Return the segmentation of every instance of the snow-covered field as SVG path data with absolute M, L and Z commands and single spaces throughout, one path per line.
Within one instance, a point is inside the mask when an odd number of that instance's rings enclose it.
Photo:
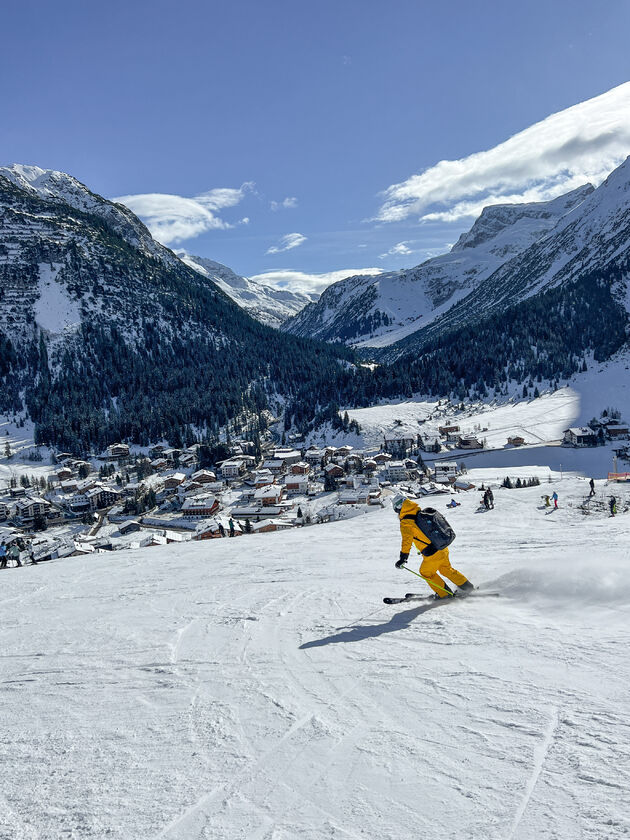
M 474 597 L 460 603 L 383 605 L 382 596 L 424 590 L 422 581 L 393 567 L 399 551 L 398 523 L 390 509 L 342 522 L 281 533 L 65 560 L 3 572 L 0 601 L 3 623 L 0 681 L 2 700 L 0 839 L 55 840 L 59 838 L 315 840 L 392 839 L 523 840 L 626 837 L 630 832 L 630 665 L 627 654 L 630 637 L 630 515 L 582 514 L 577 505 L 585 494 L 586 480 L 567 477 L 552 484 L 517 490 L 495 489 L 496 510 L 477 513 L 478 492 L 457 495 L 463 504 L 448 515 L 458 535 L 451 552 L 452 562 L 485 591 L 500 591 L 501 598 Z M 553 512 L 541 507 L 540 495 L 556 487 L 563 507 Z M 598 495 L 604 502 L 609 488 L 598 482 Z

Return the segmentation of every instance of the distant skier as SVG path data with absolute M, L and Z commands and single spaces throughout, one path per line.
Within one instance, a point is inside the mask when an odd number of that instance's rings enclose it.
M 554 509 L 558 509 L 558 496 L 556 491 L 554 491 L 551 497 L 554 503 Z
M 610 515 L 614 517 L 617 511 L 616 500 L 615 496 L 611 496 L 609 502 Z
M 591 497 L 595 495 L 595 485 L 594 480 L 595 479 L 591 478 L 589 483 L 590 489 L 589 497 Z
M 482 500 L 483 505 L 487 511 L 490 509 L 489 495 L 488 494 L 489 491 L 486 489 L 483 495 Z
M 20 558 L 20 550 L 17 544 L 14 542 L 10 547 L 7 553 L 9 558 L 15 562 L 18 567 L 21 567 L 22 565 Z
M 7 559 L 8 561 L 7 553 L 7 549 L 6 545 L 3 540 L 0 544 L 0 569 L 5 569 L 7 566 Z
M 218 527 L 220 535 L 222 538 L 226 536 L 225 529 L 222 523 L 219 523 Z
M 494 498 L 492 490 L 488 487 L 487 492 L 489 507 L 490 509 L 494 509 Z
M 235 534 L 235 526 L 234 522 L 232 518 L 230 518 L 229 521 L 229 536 L 234 538 Z
M 402 568 L 407 561 L 413 543 L 423 556 L 422 564 L 419 569 L 420 574 L 434 591 L 436 599 L 453 596 L 454 592 L 440 576 L 438 572 L 448 579 L 463 591 L 469 591 L 474 589 L 473 584 L 460 572 L 452 567 L 450 563 L 448 547 L 438 550 L 433 547 L 430 540 L 422 531 L 416 523 L 416 516 L 421 510 L 418 504 L 412 500 L 401 496 L 394 498 L 393 507 L 394 511 L 398 514 L 402 541 L 399 560 L 395 564 L 396 568 Z
M 543 498 L 545 503 L 545 507 L 550 507 L 550 496 L 547 494 L 546 494 L 541 497 Z

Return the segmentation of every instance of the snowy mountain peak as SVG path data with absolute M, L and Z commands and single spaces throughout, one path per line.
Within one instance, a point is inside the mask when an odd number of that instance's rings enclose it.
M 189 255 L 184 252 L 179 252 L 180 259 L 196 271 L 214 282 L 227 294 L 253 317 L 270 326 L 277 327 L 312 302 L 314 298 L 302 293 L 272 287 L 239 275 L 226 266 L 207 258 Z
M 554 218 L 558 219 L 578 205 L 594 191 L 594 187 L 590 184 L 586 184 L 555 199 L 543 202 L 516 204 L 499 204 L 486 206 L 469 231 L 461 235 L 450 252 L 457 252 L 469 248 L 474 248 L 493 239 L 505 230 L 512 227 L 522 220 L 548 220 Z
M 538 203 L 493 205 L 486 207 L 468 232 L 463 234 L 449 252 L 433 258 L 411 269 L 390 272 L 375 276 L 347 278 L 327 288 L 317 303 L 308 306 L 282 328 L 295 334 L 374 347 L 384 347 L 401 340 L 432 322 L 475 289 L 481 286 L 494 272 L 547 235 L 566 217 L 587 200 L 594 190 L 589 183 L 555 199 Z

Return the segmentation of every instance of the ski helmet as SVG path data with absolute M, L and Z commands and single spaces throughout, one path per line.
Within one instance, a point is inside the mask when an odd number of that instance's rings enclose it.
M 392 505 L 393 510 L 397 513 L 399 513 L 401 509 L 406 497 L 401 495 L 397 495 L 393 500 Z

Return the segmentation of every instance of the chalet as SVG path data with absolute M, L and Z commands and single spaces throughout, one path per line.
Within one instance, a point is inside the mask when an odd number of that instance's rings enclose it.
M 270 518 L 258 522 L 252 523 L 252 533 L 264 533 L 290 529 L 294 526 L 288 521 L 276 518 Z
M 284 462 L 282 460 L 274 459 L 265 460 L 263 464 L 263 469 L 269 470 L 273 475 L 279 475 L 283 470 L 284 466 Z
M 324 473 L 329 477 L 336 478 L 340 478 L 344 476 L 344 471 L 342 467 L 337 464 L 329 463 L 324 467 Z
M 375 459 L 371 458 L 367 458 L 363 463 L 363 468 L 366 473 L 371 473 L 376 470 L 378 465 Z
M 185 481 L 177 487 L 177 496 L 182 497 L 197 495 L 201 490 L 205 489 L 204 485 L 190 479 Z M 128 489 L 128 485 L 126 489 Z
M 368 504 L 370 489 L 366 486 L 353 489 L 346 489 L 340 492 L 337 503 L 340 505 L 357 504 Z
M 368 489 L 368 505 L 382 505 L 381 498 L 381 491 L 380 487 L 373 487 L 369 486 Z
M 457 425 L 451 425 L 447 426 L 440 426 L 438 429 L 440 435 L 446 437 L 450 434 L 458 434 L 460 431 L 460 427 Z
M 353 449 L 353 447 L 349 445 L 344 445 L 335 449 L 333 454 L 338 457 L 345 458 L 349 456 Z
M 454 479 L 458 473 L 457 465 L 455 461 L 434 462 L 434 480 L 437 482 L 447 482 L 452 478 Z
M 64 493 L 73 493 L 77 492 L 78 488 L 78 479 L 72 479 L 70 480 L 61 482 L 61 488 Z
M 159 471 L 168 467 L 169 463 L 166 458 L 159 456 L 150 462 L 151 467 L 155 470 Z
M 403 457 L 409 453 L 413 453 L 417 447 L 417 437 L 411 433 L 397 432 L 385 433 L 383 448 L 385 452 L 399 457 Z
M 0 502 L 0 521 L 3 521 L 9 518 L 10 514 L 11 508 L 6 502 Z
M 176 448 L 166 448 L 161 452 L 162 457 L 166 458 L 169 462 L 173 463 L 176 461 L 178 461 L 181 455 L 181 450 Z
M 215 473 L 206 469 L 202 469 L 192 474 L 191 479 L 196 482 L 200 484 L 206 484 L 216 482 L 216 477 Z
M 40 497 L 35 496 L 18 500 L 15 505 L 16 515 L 24 524 L 31 522 L 38 516 L 45 516 L 51 507 L 50 503 L 46 500 Z
M 606 434 L 609 438 L 613 440 L 620 439 L 624 439 L 629 437 L 629 427 L 624 424 L 611 424 L 606 426 Z
M 254 487 L 258 489 L 269 485 L 275 483 L 275 474 L 268 469 L 262 469 L 255 472 L 253 481 L 254 483 Z
M 189 519 L 209 517 L 213 515 L 218 509 L 219 503 L 215 496 L 211 494 L 205 494 L 187 498 L 184 502 L 182 509 L 182 513 L 185 518 Z
M 475 436 L 471 435 L 463 435 L 458 438 L 457 443 L 458 447 L 462 449 L 466 449 L 470 450 L 475 449 L 483 449 L 483 444 Z
M 307 450 L 304 456 L 305 461 L 312 466 L 318 466 L 321 462 L 324 457 L 324 453 L 320 450 L 316 448 L 312 447 Z
M 120 524 L 118 531 L 121 535 L 125 535 L 131 533 L 140 531 L 142 526 L 138 521 L 134 520 L 129 520 Z
M 186 477 L 185 473 L 177 473 L 177 472 L 173 474 L 166 477 L 164 481 L 164 489 L 175 489 L 185 481 Z
M 271 484 L 261 488 L 257 489 L 254 495 L 255 502 L 265 507 L 278 505 L 282 500 L 284 495 L 285 489 L 282 485 Z
M 232 518 L 234 519 L 238 518 L 242 520 L 249 519 L 253 523 L 261 520 L 279 516 L 287 510 L 284 503 L 276 505 L 246 505 L 233 507 L 231 510 Z
M 508 438 L 507 443 L 508 445 L 517 446 L 515 447 L 521 446 L 525 444 L 525 438 L 518 436 L 513 436 Z
M 65 466 L 55 472 L 55 476 L 60 483 L 68 480 L 73 478 L 73 473 L 71 469 Z
M 286 490 L 289 495 L 302 494 L 307 494 L 308 490 L 308 477 L 301 475 L 287 475 L 285 479 L 285 485 Z
M 296 463 L 302 460 L 300 451 L 294 449 L 284 448 L 274 450 L 272 459 L 281 461 L 285 467 L 294 463 Z
M 438 437 L 425 436 L 420 436 L 420 447 L 423 451 L 431 453 L 439 453 L 441 449 L 441 443 Z
M 161 444 L 157 444 L 148 450 L 150 458 L 160 457 L 164 451 L 167 447 Z
M 18 498 L 25 497 L 26 493 L 26 489 L 21 486 L 9 487 L 9 493 L 12 498 Z
M 186 467 L 190 467 L 197 463 L 197 456 L 192 453 L 182 453 L 179 458 L 179 465 Z
M 108 486 L 99 485 L 89 490 L 83 494 L 87 499 L 91 510 L 98 510 L 109 507 L 117 503 L 121 496 L 121 492 Z
M 392 482 L 406 481 L 407 477 L 407 470 L 403 461 L 391 461 L 387 466 L 386 471 L 388 480 Z
M 116 443 L 107 447 L 104 456 L 100 456 L 102 460 L 118 460 L 130 457 L 129 456 L 129 445 L 122 443 Z
M 220 468 L 222 477 L 226 479 L 232 479 L 240 477 L 241 475 L 245 473 L 247 468 L 245 459 L 240 458 L 234 458 L 226 460 L 222 463 Z
M 90 502 L 85 494 L 74 494 L 63 504 L 74 514 L 81 514 L 90 511 Z
M 589 427 L 572 427 L 564 431 L 564 442 L 575 447 L 580 447 L 595 446 L 597 442 L 597 434 Z
M 300 475 L 305 476 L 309 474 L 310 470 L 310 465 L 304 461 L 300 461 L 290 465 L 289 470 L 289 475 Z
M 392 459 L 392 455 L 388 453 L 382 452 L 378 452 L 373 458 L 377 465 L 382 466 L 388 463 Z
M 361 456 L 357 454 L 349 454 L 345 460 L 348 468 L 349 469 L 356 471 L 363 469 L 363 460 Z

